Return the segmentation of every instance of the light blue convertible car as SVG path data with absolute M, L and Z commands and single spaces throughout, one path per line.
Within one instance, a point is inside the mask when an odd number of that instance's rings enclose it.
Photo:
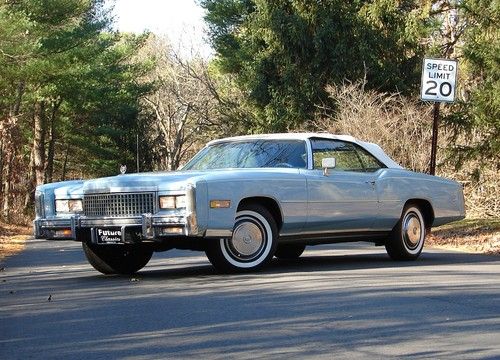
M 36 215 L 34 231 L 37 238 L 77 240 L 81 242 L 88 261 L 97 270 L 106 274 L 128 274 L 136 272 L 146 265 L 154 252 L 177 248 L 204 251 L 212 264 L 222 272 L 249 271 L 261 268 L 275 256 L 281 259 L 299 258 L 307 245 L 352 241 L 368 241 L 385 247 L 390 257 L 397 260 L 412 260 L 417 258 L 423 249 L 425 237 L 430 228 L 464 218 L 465 214 L 462 186 L 455 181 L 405 170 L 387 156 L 379 146 L 349 137 L 324 134 L 298 133 L 243 136 L 211 141 L 179 171 L 129 174 L 91 180 L 62 182 L 39 186 L 36 191 Z

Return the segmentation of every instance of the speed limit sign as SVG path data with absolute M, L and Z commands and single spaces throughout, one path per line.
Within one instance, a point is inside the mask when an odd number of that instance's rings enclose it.
M 421 96 L 421 100 L 425 101 L 444 102 L 453 102 L 455 99 L 456 79 L 457 73 L 457 60 L 425 58 L 423 64 L 422 73 Z

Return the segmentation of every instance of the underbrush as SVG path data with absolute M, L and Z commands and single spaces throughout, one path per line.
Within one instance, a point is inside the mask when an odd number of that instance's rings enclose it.
M 470 252 L 500 255 L 500 219 L 467 219 L 457 222 L 441 226 L 434 229 L 428 238 L 426 244 L 430 246 L 449 249 L 455 249 Z

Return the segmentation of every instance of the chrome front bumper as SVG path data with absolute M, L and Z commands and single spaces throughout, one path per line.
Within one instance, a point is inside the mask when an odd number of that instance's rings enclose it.
M 79 214 L 75 214 L 64 217 L 56 217 L 44 218 L 43 215 L 34 220 L 33 224 L 35 237 L 45 239 L 78 240 L 78 234 L 83 231 L 94 235 L 95 229 L 114 229 L 121 228 L 122 242 L 125 242 L 125 236 L 128 230 L 140 235 L 141 240 L 150 240 L 162 237 L 181 236 L 194 237 L 203 236 L 204 232 L 198 226 L 198 221 L 196 213 L 196 196 L 194 186 L 188 185 L 186 189 L 187 202 L 185 210 L 177 214 L 167 214 L 161 211 L 154 214 L 148 213 L 144 213 L 140 215 L 128 216 L 114 216 L 110 217 L 98 216 L 86 216 Z M 37 214 L 44 214 L 38 210 Z
M 122 241 L 125 242 L 125 236 L 128 228 L 140 229 L 142 239 L 147 240 L 163 237 L 174 236 L 190 236 L 194 237 L 203 235 L 199 230 L 195 213 L 194 212 L 184 216 L 171 216 L 147 214 L 143 214 L 140 216 L 131 217 L 93 218 L 76 215 L 67 218 L 39 219 L 35 219 L 33 223 L 33 230 L 35 238 L 48 239 L 73 240 L 78 240 L 77 233 L 80 229 L 86 229 L 92 231 L 96 228 L 121 228 L 122 237 Z

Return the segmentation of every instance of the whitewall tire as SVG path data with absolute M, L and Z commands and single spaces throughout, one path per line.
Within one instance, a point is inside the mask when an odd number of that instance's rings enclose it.
M 412 260 L 417 259 L 423 250 L 426 234 L 426 224 L 422 213 L 419 207 L 408 203 L 404 208 L 400 219 L 392 231 L 386 243 L 386 250 L 390 257 L 396 260 Z
M 260 268 L 268 263 L 274 255 L 277 245 L 277 228 L 275 220 L 266 208 L 257 204 L 251 204 L 246 206 L 236 213 L 235 223 L 233 229 L 233 234 L 231 238 L 213 240 L 209 245 L 206 251 L 207 256 L 212 264 L 220 271 L 225 272 L 233 272 L 252 271 Z

